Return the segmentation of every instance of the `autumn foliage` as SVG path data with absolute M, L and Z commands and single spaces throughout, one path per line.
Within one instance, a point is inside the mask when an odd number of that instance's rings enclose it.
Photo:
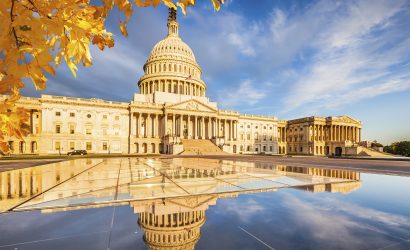
M 30 79 L 37 90 L 45 90 L 48 75 L 55 75 L 56 70 L 63 60 L 76 77 L 77 65 L 81 64 L 87 67 L 92 65 L 92 58 L 90 52 L 90 45 L 95 44 L 101 51 L 105 48 L 114 46 L 113 34 L 106 30 L 105 25 L 107 15 L 116 7 L 124 14 L 125 19 L 119 22 L 121 34 L 128 36 L 126 26 L 133 13 L 133 6 L 141 7 L 156 6 L 162 3 L 171 8 L 180 7 L 185 15 L 186 7 L 195 4 L 195 0 L 136 0 L 132 2 L 128 0 L 102 0 L 100 5 L 92 5 L 89 0 L 0 0 L 0 95 L 5 95 L 5 98 L 0 98 L 0 153 L 8 152 L 8 144 L 4 141 L 6 136 L 22 139 L 29 132 L 27 124 L 29 117 L 25 110 L 15 105 L 20 97 L 20 90 L 25 87 L 23 79 Z M 212 0 L 215 10 L 219 9 L 224 0 Z

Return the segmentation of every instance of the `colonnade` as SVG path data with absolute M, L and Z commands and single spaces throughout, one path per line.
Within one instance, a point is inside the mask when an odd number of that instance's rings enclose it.
M 134 113 L 131 117 L 131 136 L 141 138 L 159 138 L 160 136 L 160 128 L 159 124 L 160 124 L 161 115 L 159 114 L 143 113 Z
M 317 176 L 321 176 L 335 178 L 354 180 L 360 180 L 360 172 L 353 171 L 347 170 L 327 169 L 323 168 L 312 168 L 300 167 L 290 166 L 278 165 L 280 166 L 276 166 L 277 170 L 287 172 L 300 173 Z
M 353 126 L 337 125 L 332 125 L 329 127 L 330 135 L 330 140 L 333 141 L 347 141 L 347 140 L 355 142 L 360 142 L 362 139 L 361 128 Z
M 150 94 L 156 91 L 172 93 L 188 95 L 199 96 L 204 96 L 205 92 L 205 88 L 197 84 L 188 81 L 174 80 L 155 80 L 151 81 L 141 82 L 140 88 L 141 94 Z
M 140 223 L 147 226 L 164 227 L 181 227 L 192 224 L 196 222 L 199 222 L 204 219 L 205 215 L 205 211 L 199 210 L 200 211 L 183 212 L 168 214 L 156 215 L 152 213 L 148 212 L 144 212 L 139 214 L 139 219 Z
M 361 128 L 355 126 L 335 125 L 314 125 L 309 127 L 314 131 L 312 131 L 313 133 L 311 137 L 311 140 L 318 141 L 323 141 L 327 140 L 334 141 L 347 141 L 360 142 L 361 140 Z
M 215 116 L 207 116 L 186 114 L 174 113 L 157 114 L 147 113 L 134 113 L 131 117 L 131 136 L 139 138 L 160 138 L 167 135 L 180 137 L 187 139 L 209 139 L 223 137 L 227 140 L 231 141 L 233 140 L 237 140 L 237 127 L 238 121 L 233 119 L 223 118 L 219 118 Z

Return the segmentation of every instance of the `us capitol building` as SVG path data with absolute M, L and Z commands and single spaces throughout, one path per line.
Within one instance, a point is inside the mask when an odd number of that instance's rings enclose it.
M 30 134 L 22 141 L 6 137 L 12 154 L 64 154 L 71 150 L 84 149 L 91 153 L 118 153 L 127 154 L 150 153 L 185 154 L 222 154 L 226 153 L 245 154 L 292 154 L 315 155 L 345 155 L 348 148 L 354 148 L 361 140 L 361 122 L 347 116 L 333 117 L 309 117 L 285 121 L 272 116 L 262 116 L 243 114 L 238 112 L 219 109 L 217 103 L 209 100 L 206 96 L 207 85 L 201 78 L 202 72 L 191 49 L 179 36 L 178 31 L 179 27 L 174 10 L 170 10 L 168 21 L 168 35 L 155 45 L 144 66 L 144 74 L 138 81 L 139 93 L 135 93 L 131 102 L 121 102 L 60 96 L 43 95 L 39 98 L 27 97 L 21 98 L 17 105 L 24 107 L 30 111 Z

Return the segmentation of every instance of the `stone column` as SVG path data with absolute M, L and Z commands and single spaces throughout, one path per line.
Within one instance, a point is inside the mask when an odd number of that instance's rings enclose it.
M 183 114 L 180 114 L 179 121 L 179 136 L 182 137 L 183 137 Z
M 137 137 L 140 138 L 141 136 L 141 113 L 138 113 L 137 122 L 137 130 L 136 128 L 137 132 Z
M 233 124 L 233 140 L 235 140 L 236 142 L 237 138 L 237 121 L 234 121 Z
M 216 137 L 217 137 L 221 136 L 219 134 L 220 129 L 219 128 L 220 123 L 219 118 L 216 118 Z
M 363 141 L 362 140 L 362 128 L 359 128 L 359 142 Z
M 358 129 L 356 126 L 354 129 L 355 133 L 354 134 L 354 140 L 355 142 L 359 141 L 357 140 L 358 136 L 357 137 L 358 133 L 357 135 L 358 131 Z
M 176 129 L 175 118 L 175 114 L 172 114 L 172 135 L 173 137 L 176 133 Z
M 147 137 L 150 138 L 152 137 L 152 123 L 151 114 L 147 114 Z
M 195 122 L 194 129 L 194 138 L 197 139 L 198 139 L 198 125 L 197 120 L 198 122 L 198 118 L 195 114 L 194 118 Z
M 336 128 L 337 137 L 337 141 L 341 141 L 340 130 L 340 125 L 337 125 Z
M 190 121 L 191 117 L 190 115 L 187 115 L 187 125 L 188 135 L 188 139 L 190 139 L 190 137 L 192 134 Z
M 201 118 L 201 139 L 205 139 L 205 119 L 203 115 Z
M 155 114 L 154 117 L 154 131 L 153 136 L 156 138 L 158 138 L 158 114 Z
M 163 127 L 164 129 L 164 136 L 167 135 L 168 131 L 167 122 L 168 117 L 168 113 L 165 112 L 163 119 L 164 119 L 164 120 L 163 124 L 164 123 Z

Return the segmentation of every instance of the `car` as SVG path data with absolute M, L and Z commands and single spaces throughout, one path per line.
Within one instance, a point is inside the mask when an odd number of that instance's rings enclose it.
M 70 156 L 73 155 L 87 155 L 87 151 L 85 150 L 74 150 L 69 152 L 66 154 Z

